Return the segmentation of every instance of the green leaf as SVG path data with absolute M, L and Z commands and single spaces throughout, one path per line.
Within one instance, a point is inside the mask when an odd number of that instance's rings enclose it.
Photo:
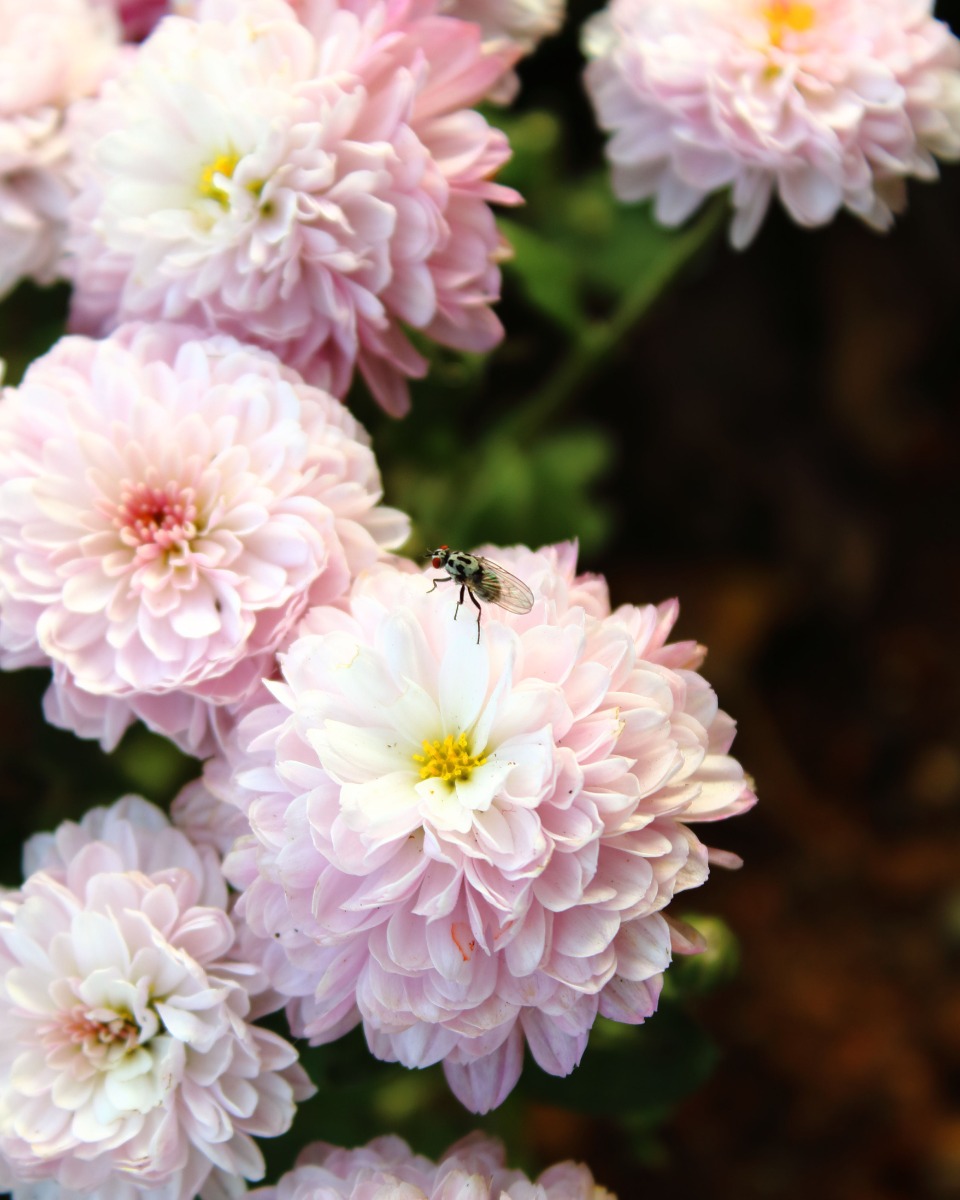
M 560 154 L 564 129 L 556 114 L 543 109 L 536 109 L 520 114 L 498 107 L 488 106 L 483 110 L 488 121 L 506 134 L 511 148 L 511 158 L 498 175 L 498 182 L 516 189 L 523 197 L 526 204 L 538 207 L 540 201 L 556 193 L 556 186 L 560 172 Z
M 613 196 L 606 173 L 596 173 L 576 186 L 566 188 L 558 214 L 558 235 L 576 259 L 585 278 L 611 295 L 619 295 L 632 289 L 651 271 L 662 267 L 663 260 L 675 260 L 675 269 L 680 270 L 688 255 L 676 252 L 688 242 L 691 227 L 669 229 L 655 222 L 650 204 L 622 204 Z M 669 272 L 663 283 L 668 282 L 674 272 Z
M 579 289 L 579 268 L 564 247 L 515 222 L 501 218 L 499 226 L 513 247 L 514 256 L 504 264 L 504 270 L 515 278 L 529 303 L 564 328 L 575 334 L 583 327 L 584 321 Z
M 526 447 L 496 428 L 469 452 L 469 472 L 463 469 L 464 455 L 454 449 L 430 455 L 431 470 L 409 463 L 388 473 L 390 501 L 412 513 L 417 531 L 410 548 L 441 543 L 467 548 L 486 543 L 537 545 L 577 537 L 587 552 L 598 549 L 609 536 L 613 523 L 608 508 L 594 493 L 612 460 L 614 451 L 608 434 L 598 429 L 581 427 L 546 435 Z

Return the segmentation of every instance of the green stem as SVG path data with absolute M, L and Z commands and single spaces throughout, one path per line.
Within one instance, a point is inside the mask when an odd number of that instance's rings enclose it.
M 694 224 L 670 241 L 669 246 L 622 296 L 618 306 L 607 319 L 593 323 L 586 328 L 536 394 L 507 420 L 504 427 L 508 436 L 523 442 L 531 440 L 563 410 L 584 384 L 646 313 L 678 272 L 717 232 L 726 216 L 726 200 L 713 203 Z

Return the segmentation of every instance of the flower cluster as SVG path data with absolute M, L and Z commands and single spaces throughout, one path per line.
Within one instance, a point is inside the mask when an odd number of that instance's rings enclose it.
M 583 45 L 590 60 L 585 78 L 602 127 L 612 132 L 608 147 L 615 191 L 622 200 L 654 199 L 657 218 L 670 226 L 686 219 L 713 190 L 730 187 L 733 209 L 732 242 L 740 248 L 753 239 L 775 191 L 794 220 L 807 227 L 825 224 L 843 207 L 878 229 L 886 228 L 903 204 L 905 177 L 936 178 L 934 155 L 950 160 L 960 157 L 960 43 L 945 25 L 931 17 L 932 0 L 676 0 L 661 5 L 643 0 L 614 0 L 585 26 Z
M 0 1183 L 18 1199 L 231 1200 L 265 1172 L 255 1138 L 283 1134 L 312 1088 L 291 1044 L 254 1021 L 284 1004 L 294 1034 L 325 1044 L 360 1024 L 375 1056 L 416 1068 L 442 1062 L 452 1090 L 474 1112 L 498 1106 L 517 1083 L 526 1047 L 545 1072 L 564 1076 L 578 1064 L 597 1016 L 638 1024 L 654 1013 L 670 956 L 698 948 L 669 904 L 736 857 L 706 848 L 691 826 L 745 812 L 755 797 L 730 749 L 735 729 L 699 672 L 703 648 L 669 640 L 678 605 L 611 608 L 603 578 L 577 574 L 575 545 L 492 551 L 530 590 L 529 611 L 460 612 L 461 591 L 391 554 L 409 535 L 408 516 L 381 504 L 381 477 L 367 435 L 342 402 L 358 372 L 383 408 L 400 415 L 428 362 L 414 341 L 482 352 L 498 343 L 501 241 L 492 208 L 521 198 L 495 181 L 510 146 L 475 106 L 511 93 L 515 63 L 561 23 L 559 0 L 0 0 L 0 296 L 23 277 L 72 282 L 70 330 L 0 401 L 0 667 L 48 667 L 47 719 L 111 750 L 136 719 L 209 764 L 164 813 L 134 795 L 29 840 L 22 888 L 0 892 Z M 589 76 L 626 196 L 657 194 L 662 218 L 679 221 L 715 186 L 733 185 L 739 241 L 754 230 L 773 185 L 805 222 L 845 205 L 879 223 L 897 181 L 960 149 L 955 42 L 921 5 L 886 0 L 876 30 L 862 35 L 864 0 L 717 4 L 619 0 L 591 25 Z M 426 1200 L 599 1200 L 608 1196 L 585 1167 L 561 1163 L 533 1181 L 505 1167 L 499 1145 L 475 1135 L 432 1163 L 392 1137 L 349 1152 L 316 1143 L 262 1200 L 395 1197 Z M 685 42 L 698 17 L 716 54 L 742 41 L 748 59 L 712 60 L 702 87 Z M 779 120 L 758 157 L 738 87 Z
M 306 384 L 267 353 L 220 336 L 205 340 L 189 329 L 163 324 L 124 327 L 103 342 L 68 337 L 30 367 L 20 388 L 8 390 L 0 407 L 0 659 L 5 667 L 52 664 L 54 678 L 45 703 L 48 719 L 111 747 L 137 716 L 194 754 L 211 753 L 217 725 L 273 671 L 273 653 L 308 605 L 333 600 L 347 588 L 351 576 L 407 537 L 407 518 L 378 504 L 381 482 L 365 433 L 338 401 Z
M 48 284 L 61 273 L 60 257 L 71 193 L 71 154 L 65 127 L 65 112 L 73 102 L 96 91 L 116 57 L 120 37 L 112 11 L 89 0 L 0 0 L 0 297 L 24 277 Z
M 526 616 L 487 609 L 479 642 L 472 619 L 455 621 L 445 592 L 432 592 L 426 575 L 384 563 L 358 577 L 345 604 L 313 608 L 281 659 L 283 682 L 269 685 L 276 701 L 254 709 L 239 727 L 231 754 L 208 769 L 211 788 L 246 811 L 252 831 L 225 861 L 227 876 L 243 893 L 237 908 L 264 945 L 266 970 L 287 1003 L 293 1032 L 324 1043 L 362 1020 L 368 1044 L 376 1055 L 414 1068 L 442 1060 L 450 1085 L 467 1107 L 480 1112 L 501 1103 L 520 1075 L 525 1040 L 543 1070 L 565 1075 L 578 1063 L 597 1014 L 636 1024 L 654 1011 L 671 950 L 691 948 L 662 913 L 675 894 L 707 878 L 709 852 L 687 826 L 743 812 L 754 800 L 739 764 L 727 753 L 735 728 L 696 669 L 702 648 L 667 641 L 677 605 L 610 610 L 602 580 L 575 576 L 575 549 L 568 545 L 536 552 L 509 549 L 496 555 L 531 586 L 537 601 Z
M 29 875 L 21 890 L 5 894 L 0 903 L 0 1179 L 17 1196 L 33 1196 L 46 1180 L 64 1200 L 95 1193 L 117 1199 L 190 1200 L 196 1195 L 237 1195 L 241 1179 L 261 1179 L 265 1167 L 252 1136 L 276 1136 L 290 1127 L 296 1103 L 312 1091 L 291 1044 L 249 1023 L 250 995 L 261 986 L 258 968 L 238 957 L 217 854 L 193 846 L 157 808 L 133 796 L 29 842 L 24 856 Z
M 595 1183 L 588 1168 L 569 1162 L 555 1165 L 540 1175 L 535 1184 L 519 1171 L 505 1169 L 501 1144 L 480 1135 L 473 1135 L 450 1148 L 436 1163 L 412 1152 L 407 1144 L 397 1137 L 382 1137 L 359 1149 L 345 1150 L 319 1143 L 307 1147 L 300 1156 L 296 1167 L 272 1187 L 252 1191 L 250 1200 L 357 1200 L 368 1197 L 410 1200 L 616 1200 L 610 1193 Z
M 76 139 L 83 152 L 82 188 L 71 217 L 72 326 L 79 332 L 102 334 L 126 319 L 177 319 L 264 345 L 318 386 L 343 397 L 357 366 L 379 402 L 396 414 L 408 407 L 406 377 L 423 375 L 427 364 L 402 331 L 405 324 L 448 346 L 475 351 L 490 349 L 503 334 L 489 304 L 498 297 L 501 244 L 489 203 L 514 203 L 516 194 L 490 180 L 510 151 L 505 137 L 469 107 L 485 95 L 515 57 L 508 49 L 484 50 L 478 27 L 410 0 L 366 0 L 345 6 L 330 0 L 303 0 L 294 8 L 280 0 L 202 0 L 195 20 L 169 16 L 157 27 L 122 76 L 105 87 L 99 100 L 75 110 Z

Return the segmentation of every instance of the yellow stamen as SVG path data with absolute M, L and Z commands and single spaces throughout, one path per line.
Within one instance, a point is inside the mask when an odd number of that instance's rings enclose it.
M 202 196 L 213 199 L 226 208 L 229 201 L 228 192 L 214 182 L 214 177 L 219 174 L 231 178 L 240 156 L 234 152 L 220 155 L 203 168 L 200 179 L 199 191 Z
M 797 0 L 771 0 L 762 8 L 762 13 L 769 26 L 771 44 L 779 47 L 781 43 L 786 32 L 803 33 L 811 29 L 815 22 L 815 10 L 812 4 Z
M 424 740 L 422 744 L 424 754 L 413 754 L 414 761 L 421 764 L 420 771 L 420 779 L 439 778 L 444 782 L 451 783 L 457 780 L 468 780 L 474 768 L 486 763 L 487 757 L 471 755 L 466 734 L 462 732 L 457 739 L 448 734 L 443 740 Z

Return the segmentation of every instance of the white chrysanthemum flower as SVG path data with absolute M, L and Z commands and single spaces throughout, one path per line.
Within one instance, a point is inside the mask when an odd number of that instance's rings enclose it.
M 69 180 L 71 165 L 69 143 L 63 127 L 66 111 L 73 102 L 96 91 L 116 56 L 120 33 L 111 11 L 91 0 L 0 0 L 0 297 L 24 277 L 48 284 L 60 274 L 60 258 L 72 190 Z
M 318 1042 L 330 1041 L 362 1020 L 368 1044 L 379 1057 L 418 1067 L 443 1060 L 449 1083 L 467 1106 L 479 1112 L 500 1103 L 519 1077 L 525 1041 L 544 1071 L 566 1075 L 578 1062 L 597 1014 L 636 1024 L 654 1011 L 671 950 L 690 949 L 662 913 L 675 894 L 706 880 L 709 853 L 688 825 L 741 813 L 754 799 L 739 764 L 728 753 L 735 729 L 696 668 L 703 651 L 690 643 L 666 644 L 678 606 L 609 609 L 602 580 L 575 578 L 575 549 L 567 546 L 538 552 L 508 550 L 492 555 L 527 584 L 537 599 L 524 616 L 486 607 L 479 640 L 472 613 L 453 620 L 454 594 L 429 589 L 429 575 L 384 564 L 359 576 L 346 603 L 311 610 L 281 660 L 284 681 L 269 685 L 277 700 L 254 710 L 240 726 L 228 759 L 209 767 L 210 787 L 245 810 L 252 830 L 224 863 L 228 878 L 243 891 L 237 910 L 263 942 L 264 965 L 277 991 L 286 995 L 293 1030 Z
M 670 226 L 685 220 L 710 193 L 729 186 L 734 210 L 731 239 L 740 248 L 752 239 L 775 192 L 794 220 L 805 226 L 822 225 L 844 207 L 878 229 L 887 228 L 905 200 L 905 178 L 936 179 L 935 156 L 951 160 L 960 156 L 960 44 L 946 25 L 932 17 L 932 0 L 614 0 L 585 26 L 586 82 L 603 128 L 613 132 L 608 147 L 614 190 L 624 200 L 654 199 L 657 218 Z
M 235 954 L 234 928 L 222 905 L 227 897 L 213 850 L 197 850 L 150 804 L 132 796 L 27 844 L 26 861 L 34 869 L 21 890 L 0 899 L 0 1175 L 17 1200 L 49 1195 L 64 1200 L 95 1194 L 121 1200 L 189 1200 L 196 1195 L 238 1194 L 242 1179 L 261 1179 L 265 1167 L 252 1137 L 279 1135 L 290 1126 L 296 1103 L 312 1091 L 290 1044 L 249 1023 L 249 991 L 260 987 L 259 970 Z
M 30 366 L 19 388 L 7 390 L 0 406 L 0 660 L 5 668 L 51 663 L 54 674 L 46 705 L 48 719 L 111 747 L 136 717 L 198 755 L 209 753 L 228 708 L 242 703 L 274 669 L 273 653 L 309 604 L 336 599 L 355 572 L 407 537 L 405 516 L 378 505 L 381 479 L 365 432 L 338 400 L 306 384 L 267 353 L 222 336 L 206 339 L 183 326 L 127 326 L 102 342 L 67 337 Z

